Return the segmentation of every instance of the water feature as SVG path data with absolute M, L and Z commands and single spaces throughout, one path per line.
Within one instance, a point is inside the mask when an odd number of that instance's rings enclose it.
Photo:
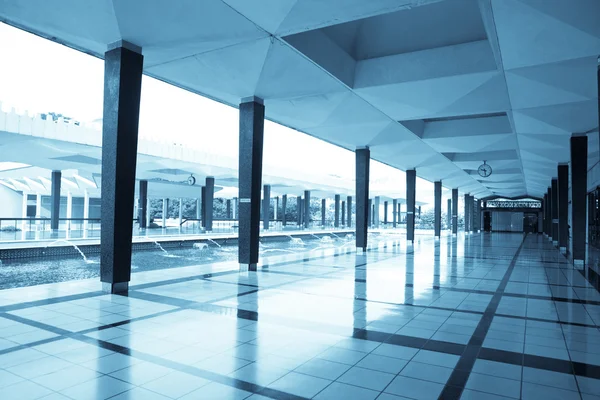
M 214 244 L 218 247 L 221 248 L 222 246 L 220 244 L 213 240 L 209 238 L 207 238 L 207 242 L 208 241 Z
M 83 260 L 86 264 L 93 264 L 97 262 L 88 259 L 87 257 L 81 250 L 78 246 L 73 243 L 63 239 L 59 239 L 49 244 L 46 248 L 58 243 L 64 243 L 68 245 L 73 247 L 81 256 Z
M 175 255 L 170 253 L 166 250 L 156 241 L 154 241 L 154 244 L 163 252 L 163 256 L 165 257 L 172 258 L 177 258 L 180 256 Z
M 205 250 L 209 247 L 208 246 L 206 243 L 194 243 L 193 246 L 194 249 Z
M 0 268 L 0 289 L 20 287 L 92 278 L 98 278 L 100 274 L 100 255 L 91 255 L 85 258 L 69 256 L 52 256 L 30 259 L 3 259 Z M 237 266 L 238 252 L 237 245 L 212 246 L 202 242 L 197 243 L 188 243 L 186 247 L 179 247 L 167 250 L 163 247 L 155 244 L 155 250 L 132 251 L 132 271 L 141 272 L 199 265 L 217 262 L 229 262 Z M 292 256 L 305 254 L 313 249 L 321 251 L 343 251 L 348 242 L 339 247 L 325 247 L 321 240 L 296 238 L 288 235 L 289 240 L 269 241 L 266 246 L 261 243 L 260 249 L 261 259 L 282 256 Z

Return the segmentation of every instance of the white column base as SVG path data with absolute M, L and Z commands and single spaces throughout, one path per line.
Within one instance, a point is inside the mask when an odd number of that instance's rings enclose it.
M 113 294 L 123 294 L 128 292 L 128 282 L 113 283 L 107 282 L 102 282 L 102 291 L 106 293 Z
M 240 263 L 239 266 L 240 273 L 241 272 L 256 271 L 257 269 L 257 264 L 255 263 L 246 264 L 248 263 Z

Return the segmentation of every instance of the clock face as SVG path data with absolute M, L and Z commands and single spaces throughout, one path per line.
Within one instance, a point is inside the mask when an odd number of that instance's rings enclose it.
M 188 179 L 188 183 L 191 187 L 192 186 L 194 185 L 196 181 L 195 177 L 191 176 Z
M 478 171 L 479 175 L 483 177 L 489 177 L 492 173 L 492 167 L 486 164 L 483 164 L 479 166 Z

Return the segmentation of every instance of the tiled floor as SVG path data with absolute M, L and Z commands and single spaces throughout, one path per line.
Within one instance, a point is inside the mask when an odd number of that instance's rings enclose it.
M 219 265 L 156 272 L 134 280 L 128 297 L 103 295 L 91 281 L 46 287 L 47 298 L 37 289 L 10 292 L 0 304 L 0 400 L 53 399 L 345 399 L 557 399 L 600 399 L 600 294 L 542 236 L 511 234 L 477 234 L 439 240 L 423 239 L 410 248 L 403 242 L 383 244 L 361 255 L 351 253 L 319 256 L 269 265 L 256 273 L 239 273 Z

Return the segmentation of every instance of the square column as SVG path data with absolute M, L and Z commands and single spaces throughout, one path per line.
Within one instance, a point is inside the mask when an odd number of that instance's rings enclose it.
M 239 107 L 239 183 L 239 219 L 238 258 L 241 270 L 256 271 L 259 256 L 260 212 L 263 154 L 264 122 L 264 106 L 260 99 L 253 98 L 249 101 L 242 102 Z
M 441 234 L 441 215 L 442 193 L 442 185 L 441 181 L 435 181 L 434 184 L 434 237 L 440 238 Z
M 551 192 L 552 198 L 551 202 L 552 212 L 552 240 L 554 245 L 558 247 L 559 233 L 559 228 L 558 193 L 558 178 L 553 178 L 552 181 L 552 187 Z
M 341 201 L 341 225 L 344 226 L 345 226 L 345 216 L 346 214 L 345 201 Z
M 201 213 L 201 226 L 205 228 L 206 226 L 206 187 L 202 185 L 201 190 L 201 203 L 200 207 Z
M 373 213 L 372 209 L 373 209 L 372 203 L 372 199 L 368 199 L 367 217 L 367 221 L 368 227 L 371 227 L 372 225 L 372 217 Z
M 384 225 L 388 226 L 387 225 L 388 221 L 388 201 L 384 201 Z
M 469 224 L 470 232 L 474 234 L 475 228 L 475 200 L 474 196 L 470 196 L 469 209 L 470 222 Z
M 569 238 L 568 215 L 568 199 L 569 177 L 569 165 L 558 165 L 558 208 L 559 230 L 558 239 L 560 252 L 566 253 Z
M 470 221 L 469 210 L 469 205 L 470 197 L 467 193 L 464 196 L 464 230 L 466 234 L 468 234 L 470 230 L 469 225 Z
M 326 214 L 326 200 L 324 197 L 321 201 L 321 226 L 324 227 L 325 227 Z
M 449 198 L 447 201 L 447 225 L 447 229 L 451 230 L 452 224 L 452 199 Z
M 277 196 L 275 197 L 274 212 L 274 219 L 273 217 L 274 222 L 277 222 L 278 216 L 279 200 L 279 196 Z
M 70 190 L 67 194 L 67 199 L 66 218 L 67 218 L 66 225 L 66 230 L 67 232 L 71 230 L 71 223 L 70 219 L 72 218 L 72 213 L 73 199 L 71 191 Z
M 407 210 L 407 240 L 414 242 L 415 226 L 415 218 L 416 188 L 416 170 L 413 169 L 406 171 L 406 178 Z
M 269 185 L 264 185 L 263 188 L 262 214 L 263 220 L 263 227 L 264 231 L 269 229 L 270 207 L 271 198 L 270 197 L 270 192 L 271 186 Z
M 166 229 L 166 222 L 168 214 L 169 202 L 170 201 L 166 198 L 164 198 L 162 204 L 162 228 L 165 229 Z
M 89 209 L 90 199 L 88 190 L 86 189 L 84 192 L 84 201 L 83 216 L 84 220 L 83 225 L 83 238 L 87 238 L 89 226 Z M 41 196 L 38 196 L 38 201 L 41 201 Z
M 179 229 L 181 229 L 183 221 L 183 199 L 181 198 L 179 198 L 179 206 L 178 215 L 179 225 Z
M 227 199 L 226 202 L 226 218 L 228 219 L 232 219 L 231 212 L 232 208 L 231 206 L 232 204 L 231 199 Z
M 586 233 L 587 214 L 586 210 L 587 206 L 586 202 L 587 194 L 587 180 L 588 140 L 587 136 L 577 136 L 570 139 L 571 164 L 571 203 L 572 215 L 571 219 L 572 239 L 572 254 L 575 265 L 584 265 L 586 258 Z
M 105 53 L 103 120 L 102 143 L 101 212 L 101 260 L 100 273 L 104 291 L 111 293 L 128 292 L 131 270 L 132 229 L 133 225 L 132 215 L 135 192 L 135 184 L 139 115 L 143 61 L 140 47 L 124 42 L 121 42 Z
M 553 200 L 552 189 L 550 185 L 547 192 L 548 198 L 547 216 L 548 220 L 548 239 L 552 241 L 553 228 L 552 209 L 552 198 Z
M 206 232 L 212 232 L 213 223 L 214 207 L 214 185 L 215 181 L 214 177 L 207 177 L 205 183 L 204 211 L 205 227 Z
M 302 225 L 302 209 L 303 207 L 301 195 L 296 197 L 297 205 L 297 225 L 298 229 L 300 229 Z
M 452 198 L 451 202 L 452 208 L 452 233 L 453 235 L 457 235 L 458 229 L 458 198 L 459 194 L 458 192 L 458 188 L 454 188 L 453 190 L 452 188 Z
M 304 196 L 303 217 L 304 226 L 307 230 L 310 226 L 310 199 L 311 195 L 310 191 L 306 190 L 305 189 Z
M 373 223 L 375 228 L 379 228 L 380 226 L 380 197 L 376 196 L 374 200 L 374 204 Z
M 369 199 L 369 184 L 370 162 L 370 150 L 367 148 L 356 149 L 355 156 L 356 154 L 356 186 L 355 190 L 356 204 L 356 245 L 357 251 L 366 251 L 367 246 L 368 219 L 370 202 Z
M 346 225 L 349 229 L 352 225 L 352 196 L 347 196 L 347 201 L 346 199 L 347 207 L 347 221 Z
M 543 198 L 543 231 L 544 235 L 548 235 L 548 228 L 547 230 L 548 222 L 547 216 L 548 200 L 548 194 L 546 193 Z
M 286 217 L 287 199 L 287 194 L 283 194 L 285 195 L 282 195 L 282 226 L 284 226 L 285 228 L 287 221 Z
M 340 222 L 340 195 L 335 194 L 334 205 L 334 226 L 335 228 L 339 228 Z
M 52 171 L 51 178 L 51 208 L 50 212 L 51 216 L 51 228 L 54 232 L 59 229 L 60 207 L 61 180 L 61 171 Z
M 393 210 L 392 211 L 392 224 L 393 228 L 397 228 L 398 214 L 397 208 L 398 209 L 397 199 L 393 199 L 392 206 Z
M 482 230 L 481 215 L 481 203 L 480 199 L 475 199 L 475 221 L 474 226 L 475 228 L 475 232 L 479 232 Z
M 139 188 L 138 211 L 138 220 L 139 228 L 143 229 L 147 228 L 147 217 L 148 199 L 147 195 L 148 191 L 148 180 L 139 180 Z

